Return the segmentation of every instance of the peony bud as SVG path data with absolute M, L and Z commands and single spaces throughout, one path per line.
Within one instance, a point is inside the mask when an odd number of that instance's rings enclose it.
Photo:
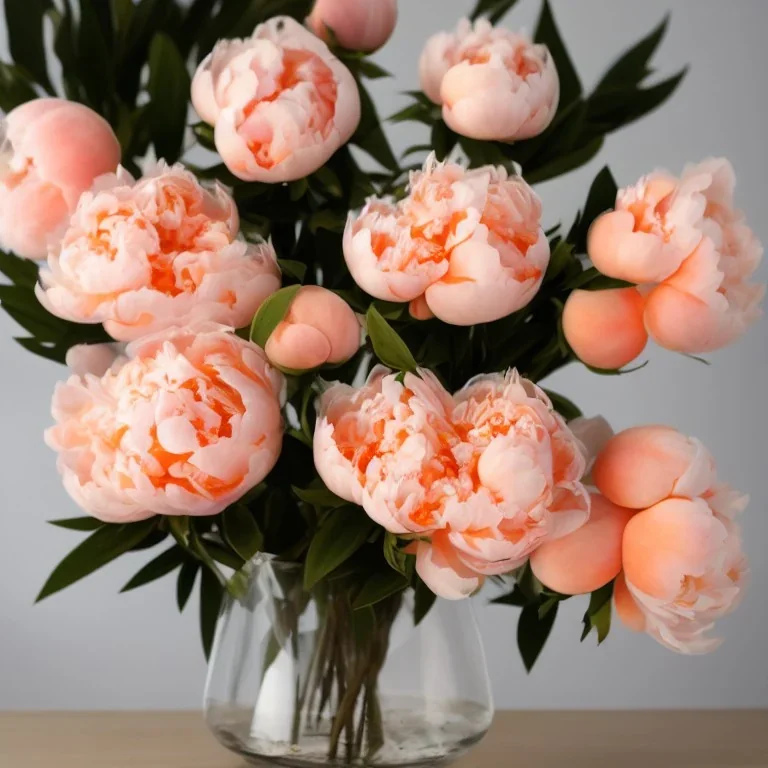
M 328 363 L 335 364 L 345 362 L 359 350 L 361 339 L 361 326 L 354 312 L 344 300 L 329 290 L 315 286 L 305 286 L 298 291 L 284 319 L 274 330 L 266 343 L 265 350 L 270 362 L 283 369 L 296 370 L 309 370 Z
M 609 370 L 619 369 L 636 359 L 647 345 L 648 337 L 643 321 L 644 300 L 635 287 L 600 291 L 575 290 L 568 298 L 563 314 L 563 329 L 567 341 L 580 360 L 592 367 Z
M 318 37 L 328 41 L 330 30 L 341 46 L 347 49 L 371 52 L 379 49 L 389 40 L 395 28 L 398 14 L 397 0 L 317 0 L 308 21 L 310 27 Z

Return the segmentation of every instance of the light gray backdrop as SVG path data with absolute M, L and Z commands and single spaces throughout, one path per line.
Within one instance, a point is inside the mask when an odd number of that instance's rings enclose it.
M 651 364 L 633 376 L 603 378 L 575 365 L 554 377 L 548 385 L 569 395 L 589 413 L 603 413 L 618 428 L 644 423 L 665 422 L 702 439 L 715 453 L 725 478 L 753 496 L 744 523 L 746 546 L 752 560 L 752 586 L 742 609 L 719 625 L 727 642 L 711 657 L 684 659 L 619 626 L 599 650 L 592 640 L 579 644 L 583 599 L 567 603 L 536 671 L 526 677 L 515 646 L 516 611 L 486 605 L 487 596 L 476 600 L 498 702 L 503 707 L 534 708 L 611 707 L 631 708 L 768 706 L 768 514 L 768 412 L 768 320 L 739 343 L 713 357 L 712 368 L 656 349 L 649 353 Z M 44 520 L 78 513 L 60 486 L 52 454 L 42 443 L 53 385 L 65 370 L 22 351 L 10 338 L 18 331 L 3 312 L 0 317 L 0 708 L 193 708 L 199 706 L 204 675 L 194 607 L 178 617 L 171 577 L 126 596 L 116 592 L 147 558 L 145 553 L 129 557 L 37 607 L 32 601 L 52 566 L 76 543 L 79 535 L 47 527 Z M 765 205 L 768 189 L 766 72 L 768 68 L 768 1 L 759 0 L 553 0 L 555 12 L 586 85 L 592 84 L 612 57 L 649 30 L 672 8 L 674 23 L 657 61 L 664 74 L 690 63 L 692 71 L 676 98 L 657 114 L 609 139 L 600 157 L 580 172 L 541 187 L 547 224 L 571 220 L 597 170 L 608 161 L 620 183 L 629 183 L 658 165 L 678 171 L 685 163 L 719 153 L 732 159 L 739 177 L 738 199 L 759 235 L 768 242 Z M 417 60 L 427 35 L 451 26 L 470 9 L 471 0 L 401 0 L 401 21 L 394 39 L 377 58 L 397 79 L 377 83 L 374 90 L 382 114 L 391 114 L 402 101 L 397 92 L 417 87 Z M 532 29 L 539 0 L 524 0 L 508 23 Z M 398 150 L 422 141 L 418 128 L 401 127 L 391 131 Z

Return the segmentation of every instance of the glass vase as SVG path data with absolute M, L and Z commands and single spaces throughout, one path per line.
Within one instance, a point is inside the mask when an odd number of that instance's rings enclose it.
M 236 600 L 228 596 L 221 613 L 211 659 L 205 697 L 206 722 L 222 744 L 255 764 L 290 766 L 423 766 L 450 763 L 478 742 L 489 729 L 494 713 L 483 647 L 470 601 L 437 601 L 417 626 L 414 616 L 414 594 L 412 590 L 385 598 L 371 607 L 353 610 L 348 594 L 328 583 L 309 592 L 304 590 L 302 566 L 259 556 L 251 563 L 246 595 Z

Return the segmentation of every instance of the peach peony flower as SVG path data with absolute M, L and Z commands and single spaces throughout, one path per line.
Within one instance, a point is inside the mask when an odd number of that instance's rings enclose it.
M 483 140 L 514 141 L 537 136 L 547 128 L 555 116 L 559 100 L 559 79 L 554 62 L 546 46 L 534 44 L 524 35 L 500 28 L 495 28 L 484 18 L 473 23 L 464 18 L 454 33 L 441 32 L 429 39 L 421 57 L 420 68 L 422 89 L 433 102 L 443 107 L 443 118 L 450 128 L 463 136 Z
M 216 515 L 261 481 L 273 467 L 280 452 L 283 431 L 280 412 L 282 377 L 269 366 L 261 349 L 220 327 L 210 324 L 148 337 L 128 347 L 128 358 L 100 378 L 90 375 L 73 377 L 57 386 L 53 400 L 53 415 L 57 424 L 46 432 L 47 444 L 59 453 L 58 464 L 67 491 L 86 512 L 106 522 L 124 523 L 161 515 Z
M 615 505 L 599 494 L 592 494 L 590 519 L 584 526 L 565 537 L 544 543 L 531 556 L 530 562 L 534 575 L 547 587 L 562 594 L 572 595 L 589 593 L 601 588 L 617 577 L 622 568 L 622 538 L 626 527 L 635 512 Z
M 319 286 L 306 286 L 300 288 L 293 300 L 286 315 L 269 337 L 265 347 L 266 354 L 272 364 L 284 369 L 301 371 L 316 368 L 327 363 L 338 364 L 350 359 L 361 346 L 361 326 L 354 312 L 345 301 L 333 292 Z
M 648 334 L 643 323 L 644 299 L 635 287 L 597 291 L 574 290 L 568 297 L 562 316 L 563 330 L 568 343 L 578 358 L 588 365 L 602 369 L 620 369 L 637 358 L 647 346 Z
M 761 315 L 760 304 L 765 292 L 764 286 L 749 282 L 762 259 L 762 246 L 745 222 L 744 215 L 734 209 L 735 176 L 730 163 L 723 159 L 712 159 L 685 169 L 680 180 L 662 171 L 643 178 L 636 186 L 619 191 L 615 211 L 605 214 L 596 221 L 589 234 L 588 250 L 594 264 L 604 274 L 644 285 L 647 296 L 644 318 L 647 331 L 662 346 L 679 352 L 696 353 L 712 351 L 733 342 Z
M 233 199 L 218 185 L 209 193 L 181 166 L 159 165 L 156 170 L 137 182 L 123 169 L 115 176 L 101 178 L 92 191 L 83 195 L 59 248 L 51 251 L 47 271 L 42 269 L 37 294 L 42 304 L 57 316 L 80 323 L 102 323 L 113 338 L 128 341 L 175 325 L 211 320 L 237 327 L 246 326 L 264 299 L 280 287 L 280 276 L 271 244 L 252 245 L 238 239 L 238 215 Z
M 618 614 L 629 627 L 638 631 L 646 631 L 666 646 L 683 653 L 705 653 L 715 648 L 719 642 L 705 636 L 711 629 L 715 620 L 735 608 L 743 589 L 746 567 L 736 517 L 746 506 L 748 499 L 718 482 L 714 461 L 702 444 L 667 427 L 641 427 L 626 430 L 609 441 L 597 460 L 593 473 L 595 485 L 612 502 L 639 511 L 632 517 L 624 532 L 622 549 L 623 575 L 615 584 L 615 602 Z
M 422 170 L 411 175 L 408 197 L 398 203 L 388 199 L 371 198 L 359 216 L 350 215 L 344 238 L 344 255 L 352 276 L 360 287 L 377 298 L 398 302 L 410 302 L 413 316 L 426 319 L 432 315 L 453 325 L 470 325 L 498 320 L 526 306 L 537 293 L 549 262 L 549 243 L 541 227 L 541 203 L 531 188 L 518 176 L 508 176 L 504 168 L 487 167 L 468 171 L 454 163 L 438 163 L 432 154 Z
M 624 533 L 623 548 L 624 574 L 616 589 L 617 613 L 630 628 L 648 633 L 668 648 L 686 654 L 708 653 L 720 645 L 721 639 L 707 637 L 716 620 L 736 609 L 742 595 L 747 571 L 746 559 L 741 548 L 740 531 L 731 518 L 746 506 L 746 498 L 727 492 L 728 504 L 718 510 L 705 498 L 687 499 L 671 498 L 639 513 L 630 521 Z
M 89 188 L 96 177 L 115 170 L 120 160 L 120 146 L 110 126 L 102 117 L 83 105 L 54 98 L 40 98 L 26 103 L 12 110 L 0 124 L 0 246 L 23 257 L 37 259 L 46 258 L 49 243 L 64 228 L 82 193 Z
M 585 523 L 589 515 L 589 498 L 581 482 L 586 466 L 582 448 L 542 391 L 513 372 L 476 377 L 452 398 L 429 371 L 405 375 L 401 384 L 399 377 L 378 366 L 360 390 L 336 383 L 321 398 L 314 447 L 316 469 L 329 488 L 343 498 L 363 506 L 370 517 L 394 534 L 419 536 L 417 568 L 422 578 L 437 594 L 450 599 L 465 597 L 477 589 L 484 576 L 507 573 L 525 562 L 531 553 L 545 541 L 567 535 Z
M 397 0 L 316 0 L 314 7 L 307 21 L 310 27 L 317 36 L 327 40 L 329 28 L 340 45 L 347 49 L 368 52 L 376 51 L 389 40 L 395 28 L 398 14 Z
M 352 137 L 360 121 L 361 107 L 359 92 L 353 76 L 320 39 L 289 17 L 276 17 L 256 28 L 251 38 L 220 41 L 200 65 L 192 82 L 192 102 L 202 120 L 214 126 L 216 147 L 230 171 L 243 180 L 273 183 L 295 180 L 312 174 Z

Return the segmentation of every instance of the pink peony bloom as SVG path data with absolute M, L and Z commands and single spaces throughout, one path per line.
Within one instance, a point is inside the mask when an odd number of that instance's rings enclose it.
M 325 164 L 330 157 L 352 137 L 360 121 L 361 109 L 359 92 L 353 76 L 320 39 L 289 17 L 276 17 L 256 28 L 251 38 L 220 41 L 199 67 L 192 83 L 192 102 L 202 120 L 214 126 L 216 147 L 230 171 L 243 180 L 273 183 L 295 180 L 309 175 Z
M 500 28 L 494 28 L 485 18 L 472 23 L 465 18 L 459 24 L 455 33 L 440 32 L 429 40 L 421 57 L 420 68 L 422 89 L 433 102 L 443 107 L 443 117 L 448 126 L 461 135 L 480 140 L 515 141 L 537 136 L 547 128 L 555 116 L 559 100 L 559 78 L 554 62 L 546 46 L 534 44 L 524 35 Z
M 611 502 L 639 511 L 631 518 L 624 531 L 622 549 L 623 575 L 616 582 L 615 601 L 618 614 L 631 629 L 647 632 L 667 647 L 682 653 L 703 653 L 713 650 L 720 642 L 706 636 L 716 620 L 736 607 L 742 593 L 747 568 L 736 518 L 746 506 L 748 499 L 718 482 L 714 461 L 702 444 L 667 427 L 642 427 L 626 430 L 609 441 L 597 460 L 593 473 L 596 486 Z
M 765 286 L 750 282 L 762 258 L 762 247 L 741 213 L 734 209 L 735 175 L 729 162 L 723 159 L 713 159 L 685 169 L 681 178 L 677 179 L 664 172 L 657 172 L 643 179 L 636 186 L 619 191 L 615 211 L 605 214 L 594 223 L 589 236 L 588 250 L 594 264 L 603 274 L 641 284 L 646 295 L 644 321 L 648 332 L 662 347 L 686 353 L 698 353 L 716 350 L 734 341 L 761 315 L 760 304 L 765 292 Z
M 310 27 L 317 36 L 326 40 L 330 37 L 329 28 L 340 45 L 347 49 L 368 52 L 376 51 L 389 40 L 395 28 L 398 14 L 397 0 L 317 0 L 307 21 Z
M 412 173 L 408 195 L 402 202 L 372 198 L 358 216 L 350 215 L 344 238 L 344 255 L 353 278 L 361 288 L 377 298 L 398 302 L 411 302 L 412 314 L 419 319 L 434 316 L 453 325 L 470 325 L 498 320 L 526 306 L 536 296 L 549 262 L 549 243 L 541 227 L 541 203 L 531 188 L 518 176 L 508 176 L 504 168 L 487 167 L 468 171 L 454 163 L 438 163 L 432 155 L 421 172 Z
M 284 369 L 298 371 L 313 369 L 325 364 L 339 364 L 351 358 L 361 346 L 361 325 L 354 312 L 345 301 L 336 294 L 324 288 L 315 286 L 301 287 L 293 300 L 286 315 L 269 337 L 265 347 L 266 354 L 272 364 Z
M 620 369 L 637 358 L 647 346 L 648 337 L 643 318 L 645 299 L 635 287 L 596 291 L 576 290 L 568 296 L 562 316 L 563 330 L 568 343 L 579 359 L 588 365 L 601 369 Z
M 269 366 L 261 349 L 220 327 L 211 324 L 168 332 L 136 342 L 128 347 L 128 358 L 100 378 L 92 375 L 76 376 L 56 386 L 52 411 L 57 424 L 46 432 L 47 444 L 59 453 L 58 464 L 67 491 L 86 512 L 105 522 L 124 523 L 161 515 L 211 515 L 219 513 L 266 477 L 280 454 L 283 430 L 280 412 L 282 377 Z
M 63 230 L 82 193 L 90 187 L 96 177 L 115 170 L 120 160 L 120 146 L 110 126 L 102 117 L 83 105 L 54 98 L 41 98 L 26 103 L 11 111 L 4 120 L 0 120 L 0 246 L 25 258 L 42 259 L 47 255 L 48 246 Z
M 248 324 L 263 300 L 280 287 L 280 277 L 273 248 L 268 244 L 253 245 L 237 239 L 239 224 L 234 200 L 218 185 L 210 193 L 183 167 L 160 164 L 154 172 L 135 182 L 122 168 L 116 176 L 101 178 L 93 190 L 83 195 L 58 249 L 52 250 L 37 290 L 38 298 L 54 315 L 80 323 L 102 323 L 113 338 L 128 341 L 180 324 L 212 320 L 239 328 Z
M 587 466 L 582 448 L 542 391 L 513 372 L 476 377 L 452 398 L 429 371 L 406 375 L 402 383 L 386 369 L 378 367 L 360 390 L 336 383 L 321 398 L 314 448 L 316 469 L 329 488 L 343 498 L 363 506 L 369 516 L 393 534 L 419 536 L 417 568 L 422 578 L 438 594 L 451 600 L 467 596 L 478 588 L 485 576 L 506 573 L 523 564 L 541 543 L 569 534 L 585 523 L 589 515 L 589 498 L 581 480 Z

